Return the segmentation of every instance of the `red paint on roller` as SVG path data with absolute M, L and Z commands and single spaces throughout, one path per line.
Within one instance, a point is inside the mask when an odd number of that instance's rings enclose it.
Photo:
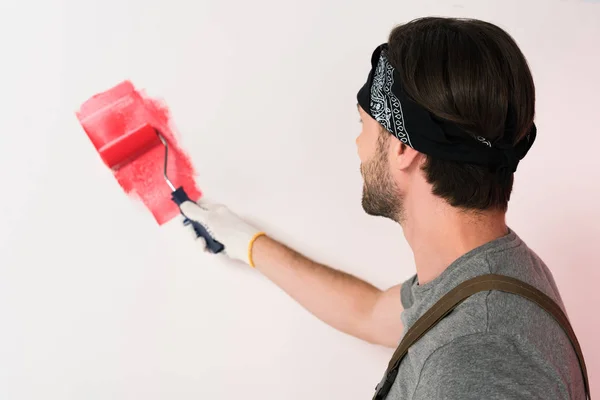
M 171 199 L 171 190 L 163 178 L 164 147 L 152 129 L 157 128 L 169 143 L 169 155 L 167 173 L 175 187 L 182 186 L 192 200 L 200 198 L 201 192 L 196 186 L 194 179 L 194 170 L 189 158 L 178 145 L 170 123 L 170 115 L 167 107 L 156 100 L 142 96 L 128 80 L 108 90 L 94 96 L 84 103 L 77 114 L 78 119 L 106 165 L 112 169 L 115 177 L 125 192 L 140 199 L 151 212 L 159 225 L 164 223 L 179 214 L 179 209 Z

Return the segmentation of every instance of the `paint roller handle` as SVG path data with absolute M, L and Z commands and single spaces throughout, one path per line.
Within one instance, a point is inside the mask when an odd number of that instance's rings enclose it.
M 221 252 L 224 248 L 223 244 L 222 244 L 213 238 L 203 225 L 196 221 L 191 220 L 186 217 L 183 222 L 185 226 L 191 224 L 193 228 L 196 233 L 197 237 L 202 237 L 205 239 L 207 247 L 212 253 L 217 253 Z
M 223 244 L 214 239 L 203 225 L 197 221 L 191 220 L 186 217 L 183 222 L 185 226 L 191 224 L 198 238 L 199 237 L 203 237 L 206 242 L 207 248 L 213 253 L 217 253 L 221 252 L 224 248 Z M 179 206 L 186 201 L 191 201 L 187 194 L 182 187 L 178 187 L 175 191 L 171 193 L 171 199 Z

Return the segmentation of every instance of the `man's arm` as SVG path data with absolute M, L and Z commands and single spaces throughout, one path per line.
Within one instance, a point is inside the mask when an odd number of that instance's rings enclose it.
M 402 325 L 400 315 L 403 309 L 400 300 L 400 284 L 383 291 L 366 282 L 346 273 L 315 262 L 267 236 L 261 236 L 253 243 L 252 254 L 256 269 L 277 285 L 301 305 L 315 316 L 336 329 L 366 341 L 394 348 L 398 345 L 402 332 Z
M 183 202 L 181 209 L 185 216 L 192 220 L 202 223 L 217 240 L 224 244 L 227 256 L 248 263 L 253 263 L 256 268 L 312 314 L 336 329 L 369 342 L 396 348 L 402 334 L 400 286 L 395 286 L 385 291 L 380 290 L 372 285 L 351 275 L 315 262 L 267 236 L 261 234 L 260 230 L 245 221 L 222 204 L 213 204 L 205 202 L 200 205 L 190 202 Z M 206 241 L 200 237 L 197 242 L 206 250 Z

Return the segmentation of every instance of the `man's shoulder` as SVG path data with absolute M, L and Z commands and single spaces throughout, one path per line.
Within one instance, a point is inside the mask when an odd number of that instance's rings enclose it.
M 579 398 L 583 388 L 577 357 L 567 336 L 555 319 L 537 304 L 516 294 L 493 290 L 480 292 L 469 297 L 439 322 L 408 350 L 404 371 L 414 377 L 415 387 L 411 384 L 408 393 L 415 393 L 415 399 L 454 398 L 537 398 L 543 392 L 546 399 Z M 445 294 L 464 281 L 477 276 L 492 273 L 516 278 L 535 287 L 549 296 L 564 309 L 557 287 L 550 271 L 540 257 L 512 231 L 506 237 L 485 246 L 453 263 L 436 281 L 420 286 L 415 275 L 403 283 L 402 302 L 409 306 L 403 313 L 402 318 L 407 330 Z M 436 390 L 444 391 L 443 397 Z
M 439 398 L 431 395 L 431 390 L 458 391 L 470 386 L 480 398 L 495 398 L 484 396 L 483 391 L 493 387 L 498 398 L 511 398 L 511 390 L 517 390 L 518 397 L 531 390 L 535 393 L 548 393 L 548 399 L 571 398 L 569 394 L 576 393 L 583 387 L 577 382 L 570 382 L 570 378 L 578 375 L 578 362 L 568 337 L 553 317 L 535 303 L 514 294 L 498 291 L 485 291 L 472 295 L 444 318 L 409 349 L 409 356 L 414 369 L 419 371 L 418 388 L 424 396 L 415 398 Z M 463 398 L 467 394 L 457 392 L 452 394 Z M 502 385 L 507 382 L 512 382 L 507 388 Z M 483 378 L 491 381 L 482 382 Z
M 570 398 L 568 385 L 560 371 L 551 368 L 542 360 L 538 360 L 529 353 L 523 350 L 523 346 L 517 337 L 493 332 L 479 332 L 456 337 L 432 351 L 424 361 L 419 376 L 413 399 L 461 398 L 466 399 L 495 398 L 515 399 L 543 394 L 545 399 L 565 399 Z
M 512 343 L 530 357 L 536 357 L 554 362 L 560 362 L 555 356 L 563 357 L 572 352 L 571 344 L 564 330 L 557 322 L 555 318 L 536 303 L 519 295 L 502 291 L 493 290 L 479 292 L 469 297 L 442 319 L 414 345 L 412 350 L 422 359 L 426 359 L 430 354 L 452 343 L 466 344 L 474 344 L 478 340 L 484 342 L 496 341 L 506 343 Z M 567 349 L 565 353 L 558 348 Z M 548 347 L 549 341 L 554 346 Z

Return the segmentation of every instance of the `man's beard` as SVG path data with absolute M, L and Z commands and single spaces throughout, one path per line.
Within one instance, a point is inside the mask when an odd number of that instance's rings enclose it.
M 367 214 L 374 216 L 379 216 L 391 219 L 397 222 L 402 223 L 404 219 L 404 213 L 402 201 L 402 197 L 394 181 L 390 175 L 388 167 L 388 163 L 384 152 L 379 150 L 372 160 L 364 164 L 361 164 L 361 172 L 364 182 L 363 186 L 362 207 Z

